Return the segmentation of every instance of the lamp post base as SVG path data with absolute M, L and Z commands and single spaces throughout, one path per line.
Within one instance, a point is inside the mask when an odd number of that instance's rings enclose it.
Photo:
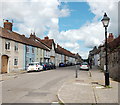
M 110 85 L 109 78 L 109 73 L 107 72 L 105 72 L 105 86 L 109 86 Z

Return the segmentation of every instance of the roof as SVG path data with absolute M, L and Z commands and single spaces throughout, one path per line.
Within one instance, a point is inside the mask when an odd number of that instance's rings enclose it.
M 12 31 L 8 30 L 4 28 L 0 27 L 0 37 L 12 40 L 20 43 L 32 46 L 41 48 L 47 50 L 49 50 L 43 46 L 43 45 L 38 42 L 32 40 L 26 37 L 24 36 L 26 35 L 22 35 Z
M 41 42 L 45 44 L 51 49 L 52 49 L 52 43 L 54 46 L 55 49 L 55 44 L 54 39 L 49 39 L 49 37 L 47 36 L 43 39 L 41 39 Z
M 63 48 L 59 45 L 57 43 L 56 53 L 62 54 L 67 56 L 76 58 L 76 55 L 67 50 Z
M 113 40 L 113 41 L 108 44 L 108 47 L 112 50 L 118 48 L 120 48 L 119 45 L 120 47 L 120 34 L 118 37 Z

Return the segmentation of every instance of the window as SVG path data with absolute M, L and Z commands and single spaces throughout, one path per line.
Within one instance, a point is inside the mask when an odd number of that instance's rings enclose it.
M 29 46 L 26 46 L 26 51 L 28 54 L 29 50 Z
M 17 66 L 18 64 L 18 58 L 15 58 L 14 61 L 14 65 Z
M 5 49 L 8 50 L 10 49 L 10 43 L 11 42 L 7 41 L 5 43 Z
M 15 42 L 14 50 L 17 51 L 18 51 L 18 44 L 19 43 Z
M 34 48 L 32 46 L 32 52 L 34 55 Z

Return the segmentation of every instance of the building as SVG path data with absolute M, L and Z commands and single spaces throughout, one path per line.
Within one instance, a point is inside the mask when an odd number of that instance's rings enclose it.
M 42 53 L 40 53 L 38 55 L 36 55 L 36 59 L 41 59 L 39 60 L 40 62 L 47 62 L 47 63 L 50 62 L 50 54 L 51 52 L 50 52 L 50 47 L 46 44 L 38 37 L 35 34 L 31 34 L 29 38 L 35 41 L 35 42 L 38 42 L 41 47 L 41 51 Z M 41 54 L 43 54 L 41 55 Z M 39 55 L 40 54 L 40 55 Z
M 0 51 L 1 49 L 0 58 L 1 58 L 0 61 L 1 65 L 0 66 L 1 70 L 0 72 L 3 73 L 7 73 L 15 71 L 23 70 L 27 69 L 28 65 L 32 62 L 37 61 L 36 59 L 37 59 L 36 55 L 36 51 L 38 48 L 40 52 L 41 51 L 41 52 L 38 53 L 41 55 L 38 59 L 43 61 L 44 60 L 44 55 L 46 55 L 46 53 L 44 53 L 43 48 L 45 51 L 48 50 L 47 48 L 38 42 L 30 39 L 30 38 L 25 37 L 25 35 L 21 35 L 13 31 L 12 30 L 12 25 L 13 27 L 12 23 L 7 20 L 4 23 L 4 28 L 0 27 L 0 42 L 2 46 L 1 45 Z M 42 49 L 42 51 L 40 50 Z M 41 57 L 42 55 L 43 57 Z
M 110 74 L 110 78 L 111 77 L 115 80 L 119 81 L 120 83 L 120 67 L 119 69 L 120 63 L 120 34 L 119 36 L 109 43 L 108 44 L 109 49 L 108 60 L 109 58 L 108 63 L 108 68 L 110 69 L 108 69 Z
M 55 64 L 56 60 L 55 62 L 55 56 L 56 58 L 55 53 L 55 43 L 53 39 L 49 39 L 49 37 L 47 36 L 45 37 L 43 37 L 45 38 L 41 40 L 43 44 L 47 45 L 49 47 L 50 51 L 50 58 L 49 62 L 51 62 Z
M 23 63 L 20 63 L 24 61 L 24 44 L 22 42 L 22 38 L 23 36 L 12 31 L 12 23 L 7 20 L 4 23 L 4 28 L 0 27 L 0 40 L 1 46 L 0 51 L 1 49 L 0 53 L 1 51 L 0 56 L 0 64 L 1 62 L 0 66 L 1 64 L 0 70 L 1 70 L 0 72 L 3 73 L 9 73 L 9 72 L 23 69 L 24 67 Z
M 32 35 L 32 32 L 29 38 L 38 43 L 39 43 L 40 48 L 38 48 L 35 50 L 36 54 L 35 53 L 36 56 L 35 57 L 36 61 L 41 62 L 49 62 L 50 58 L 50 48 L 41 41 L 41 39 L 36 36 L 34 32 Z
M 14 72 L 14 71 L 16 72 L 20 70 L 26 70 L 28 66 L 31 62 L 52 62 L 56 64 L 56 66 L 58 66 L 60 62 L 67 63 L 67 62 L 76 63 L 77 59 L 76 55 L 72 53 L 64 48 L 63 48 L 57 44 L 57 45 L 55 44 L 54 39 L 49 39 L 49 37 L 47 36 L 43 39 L 41 39 L 34 34 L 36 33 L 31 33 L 30 38 L 24 36 L 26 35 L 22 35 L 18 33 L 17 33 L 12 30 L 13 26 L 12 22 L 9 22 L 7 19 L 4 23 L 4 27 L 0 27 L 0 46 L 1 44 L 0 51 L 0 73 L 5 73 Z

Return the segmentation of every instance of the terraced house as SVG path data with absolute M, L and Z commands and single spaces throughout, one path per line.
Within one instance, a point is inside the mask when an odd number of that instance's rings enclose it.
M 36 33 L 32 34 L 31 34 L 29 38 L 34 41 L 36 42 L 40 42 L 39 43 L 41 47 L 41 51 L 40 52 L 42 53 L 39 53 L 43 55 L 36 55 L 36 57 L 41 57 L 39 61 L 42 62 L 49 62 L 50 60 L 50 50 L 49 46 L 44 43 L 43 43 L 41 39 L 34 34 Z
M 39 60 L 43 61 L 44 59 L 44 51 L 42 50 L 50 50 L 48 49 L 43 45 L 36 41 L 34 41 L 29 38 L 25 37 L 25 35 L 21 35 L 17 33 L 12 31 L 12 23 L 7 20 L 4 23 L 4 28 L 0 27 L 0 40 L 1 46 L 0 53 L 1 51 L 0 56 L 0 67 L 1 73 L 8 73 L 14 71 L 23 70 L 27 69 L 29 63 L 36 61 L 41 61 Z M 38 58 L 37 54 L 40 55 Z
M 74 54 L 58 45 L 59 44 L 55 44 L 54 39 L 49 39 L 49 37 L 47 36 L 43 39 L 41 39 L 34 34 L 36 33 L 31 33 L 29 38 L 24 35 L 17 33 L 12 30 L 13 26 L 12 22 L 10 22 L 7 20 L 6 20 L 3 27 L 0 27 L 0 46 L 1 44 L 0 51 L 0 67 L 1 73 L 7 73 L 15 71 L 24 70 L 26 70 L 28 66 L 31 62 L 52 62 L 57 66 L 58 66 L 60 62 L 67 63 L 65 62 L 70 62 L 74 63 L 76 62 L 76 58 L 75 54 Z
M 2 73 L 8 73 L 12 71 L 23 69 L 24 67 L 23 63 L 19 63 L 24 61 L 24 44 L 20 42 L 22 42 L 22 38 L 23 36 L 16 33 L 12 31 L 12 23 L 7 20 L 8 21 L 4 22 L 4 28 L 0 27 L 0 32 L 1 30 L 0 35 L 1 50 L 0 52 L 1 52 L 0 56 L 0 60 L 1 66 L 0 64 L 0 69 Z

